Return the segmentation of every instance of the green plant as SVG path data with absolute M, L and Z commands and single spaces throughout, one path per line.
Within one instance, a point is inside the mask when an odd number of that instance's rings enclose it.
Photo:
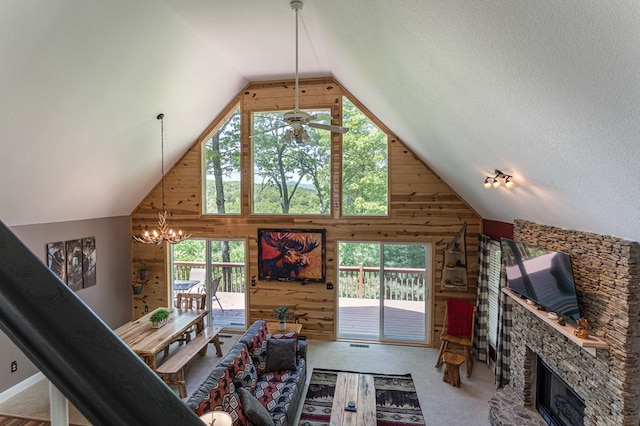
M 276 318 L 280 321 L 285 321 L 288 315 L 289 315 L 289 311 L 287 307 L 285 306 L 281 306 L 273 309 L 274 313 L 271 317 Z
M 150 317 L 151 322 L 160 322 L 164 320 L 169 317 L 170 314 L 168 310 L 164 309 L 157 309 Z
M 139 266 L 137 270 L 139 272 L 148 272 L 149 270 L 148 266 L 144 264 L 143 264 Z

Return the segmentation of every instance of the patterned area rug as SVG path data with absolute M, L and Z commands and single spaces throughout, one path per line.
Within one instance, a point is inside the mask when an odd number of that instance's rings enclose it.
M 410 374 L 401 375 L 372 374 L 376 391 L 376 406 L 377 426 L 425 425 L 425 423 L 413 382 Z M 332 370 L 314 369 L 311 377 L 300 420 L 299 426 L 318 426 L 329 425 L 337 375 L 338 371 Z

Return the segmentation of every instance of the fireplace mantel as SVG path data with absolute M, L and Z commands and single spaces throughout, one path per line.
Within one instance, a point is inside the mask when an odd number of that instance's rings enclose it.
M 590 336 L 586 339 L 578 338 L 574 333 L 575 327 L 568 325 L 561 325 L 555 320 L 548 318 L 545 311 L 540 310 L 527 303 L 526 300 L 513 292 L 508 288 L 503 288 L 502 291 L 516 302 L 528 310 L 553 328 L 558 331 L 574 343 L 591 355 L 595 357 L 597 349 L 608 350 L 609 345 L 596 337 Z

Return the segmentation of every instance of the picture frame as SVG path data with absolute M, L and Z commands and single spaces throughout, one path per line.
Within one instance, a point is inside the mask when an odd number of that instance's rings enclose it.
M 260 228 L 258 232 L 257 240 L 258 246 L 258 280 L 271 281 L 318 282 L 326 282 L 326 229 L 270 229 Z

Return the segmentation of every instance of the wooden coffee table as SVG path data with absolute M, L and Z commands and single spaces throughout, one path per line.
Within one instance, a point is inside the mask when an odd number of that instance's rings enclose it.
M 350 425 L 355 425 L 368 426 L 376 424 L 376 405 L 375 390 L 373 376 L 368 374 L 354 373 L 345 373 L 338 373 L 333 401 L 330 423 L 331 426 Z M 350 401 L 355 402 L 355 407 L 356 411 L 349 411 L 344 409 Z

